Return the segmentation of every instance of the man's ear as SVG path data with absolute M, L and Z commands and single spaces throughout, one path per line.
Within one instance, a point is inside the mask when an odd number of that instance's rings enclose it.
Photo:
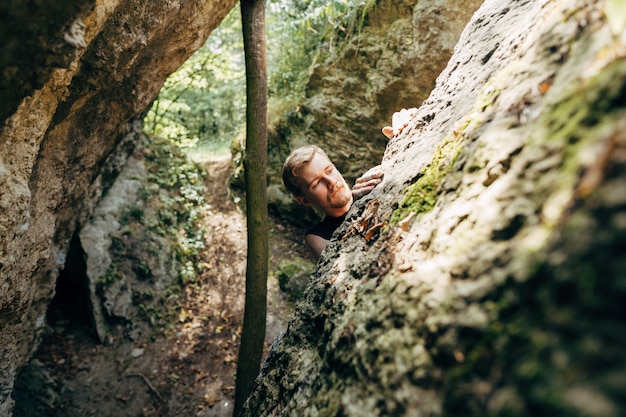
M 303 196 L 297 196 L 296 198 L 299 203 L 306 206 L 311 206 L 313 205 L 312 202 L 305 197 Z

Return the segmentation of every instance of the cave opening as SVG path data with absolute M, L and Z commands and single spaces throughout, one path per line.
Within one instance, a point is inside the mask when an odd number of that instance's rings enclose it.
M 86 256 L 77 233 L 71 239 L 64 265 L 57 278 L 55 295 L 47 309 L 47 327 L 37 351 L 29 362 L 20 372 L 15 381 L 12 397 L 15 402 L 13 412 L 13 417 L 23 417 L 49 415 L 59 415 L 58 410 L 67 399 L 68 392 L 54 379 L 57 371 L 72 373 L 75 362 L 71 353 L 77 343 L 98 343 L 97 335 L 86 271 Z
M 70 242 L 64 267 L 60 272 L 57 279 L 55 295 L 49 306 L 47 314 L 47 324 L 53 328 L 65 326 L 84 330 L 97 340 L 97 334 L 86 269 L 86 256 L 77 234 L 74 234 Z

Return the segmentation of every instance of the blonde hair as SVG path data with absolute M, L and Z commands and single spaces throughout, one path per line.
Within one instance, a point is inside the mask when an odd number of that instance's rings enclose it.
M 282 175 L 284 184 L 291 193 L 296 197 L 303 196 L 301 186 L 298 181 L 300 172 L 302 168 L 312 161 L 315 155 L 319 153 L 329 159 L 325 152 L 319 147 L 315 145 L 307 145 L 296 149 L 287 157 L 283 166 Z

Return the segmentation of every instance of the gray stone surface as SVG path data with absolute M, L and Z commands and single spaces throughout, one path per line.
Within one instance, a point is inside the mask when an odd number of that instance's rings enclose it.
M 464 31 L 449 64 L 408 128 L 388 144 L 383 161 L 385 180 L 369 197 L 358 201 L 324 253 L 285 334 L 275 342 L 243 416 L 467 416 L 506 415 L 618 416 L 624 414 L 623 383 L 626 379 L 624 304 L 625 291 L 626 191 L 626 32 L 608 26 L 604 1 L 517 1 L 486 0 Z M 374 199 L 380 203 L 377 213 L 366 209 Z M 369 224 L 361 234 L 352 224 Z M 379 231 L 369 226 L 387 222 Z
M 30 3 L 14 2 L 4 5 L 0 31 L 3 35 L 0 86 L 2 93 L 0 143 L 0 417 L 10 415 L 12 401 L 10 397 L 15 376 L 36 349 L 45 320 L 46 309 L 53 296 L 59 269 L 63 266 L 71 237 L 87 218 L 96 196 L 102 193 L 101 185 L 111 183 L 111 178 L 99 177 L 108 156 L 124 137 L 130 121 L 142 113 L 158 92 L 167 76 L 174 71 L 202 44 L 210 33 L 237 2 L 233 0 L 221 1 L 153 1 L 149 2 L 99 0 L 91 1 Z

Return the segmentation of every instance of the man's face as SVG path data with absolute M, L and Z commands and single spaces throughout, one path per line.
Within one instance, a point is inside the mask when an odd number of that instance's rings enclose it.
M 347 212 L 351 205 L 353 200 L 351 191 L 341 174 L 330 160 L 325 156 L 316 152 L 311 161 L 305 166 L 301 170 L 298 176 L 303 196 L 297 197 L 298 201 L 303 204 L 316 207 L 328 215 L 337 217 Z

